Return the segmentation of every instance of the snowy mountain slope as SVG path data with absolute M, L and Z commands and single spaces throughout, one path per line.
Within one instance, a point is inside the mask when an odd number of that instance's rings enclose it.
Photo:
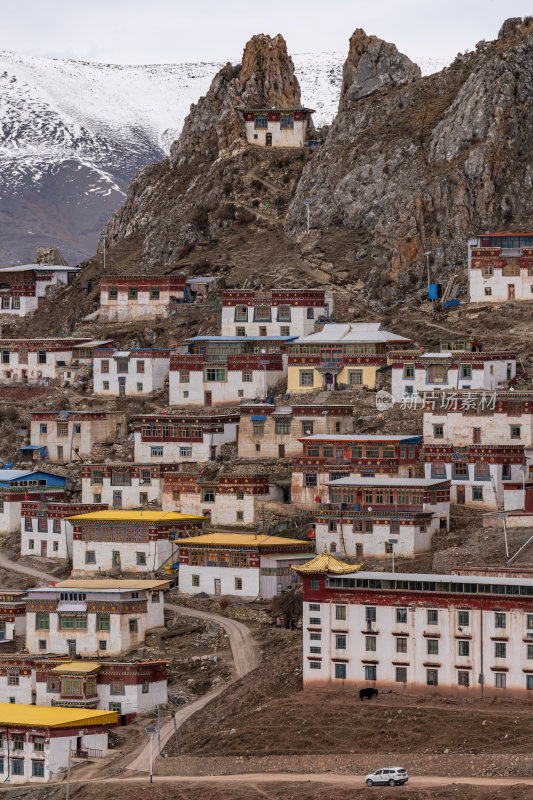
M 208 62 L 167 65 L 123 66 L 21 56 L 0 52 L 0 262 L 4 265 L 32 260 L 37 245 L 58 246 L 72 264 L 95 252 L 97 235 L 110 215 L 121 203 L 132 175 L 141 167 L 164 157 L 178 134 L 191 104 L 204 94 L 222 63 Z M 303 102 L 316 109 L 315 125 L 330 123 L 336 113 L 345 54 L 340 52 L 301 53 L 293 57 L 301 86 Z M 424 72 L 434 71 L 445 65 L 428 61 L 420 64 Z

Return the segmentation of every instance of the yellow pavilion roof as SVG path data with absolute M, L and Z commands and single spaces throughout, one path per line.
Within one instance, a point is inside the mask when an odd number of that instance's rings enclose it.
M 113 724 L 117 722 L 117 712 L 79 708 L 70 708 L 20 704 L 0 703 L 0 725 L 17 725 L 52 728 L 71 727 L 82 727 L 105 724 Z
M 181 546 L 194 548 L 200 545 L 206 545 L 214 547 L 247 546 L 262 548 L 271 548 L 284 547 L 289 548 L 307 546 L 306 541 L 261 534 L 229 533 L 213 533 L 211 534 L 204 534 L 184 539 L 176 539 L 173 543 Z
M 67 517 L 67 519 L 84 521 L 105 522 L 124 522 L 128 521 L 139 522 L 171 522 L 187 520 L 205 520 L 205 516 L 189 514 L 183 514 L 179 512 L 144 510 L 104 510 Z
M 358 571 L 362 568 L 363 564 L 354 565 L 348 564 L 338 559 L 329 553 L 325 546 L 324 552 L 305 564 L 291 567 L 293 571 L 299 574 L 345 574 L 354 573 Z
M 102 666 L 100 663 L 79 661 L 71 661 L 59 665 L 52 669 L 52 672 L 63 673 L 87 673 L 98 672 Z

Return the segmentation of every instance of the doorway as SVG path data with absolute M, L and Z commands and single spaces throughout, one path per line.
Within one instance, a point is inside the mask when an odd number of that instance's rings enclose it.
M 121 565 L 120 552 L 118 551 L 113 551 L 112 554 L 112 567 L 120 567 Z
M 67 640 L 68 652 L 69 657 L 71 658 L 75 658 L 76 656 L 76 640 Z
M 515 299 L 515 285 L 513 284 L 509 284 L 508 287 L 508 299 Z
M 460 505 L 461 505 L 465 504 L 465 487 L 463 486 L 457 486 L 456 489 L 456 503 Z
M 212 392 L 210 391 L 205 391 L 204 394 L 204 406 L 207 407 L 211 407 L 212 405 Z
M 41 540 L 41 557 L 46 557 L 47 555 L 47 543 L 45 540 Z
M 220 596 L 221 594 L 221 580 L 220 578 L 216 578 L 215 580 L 214 578 L 214 592 L 215 596 Z
M 122 491 L 113 491 L 113 508 L 118 509 L 122 509 Z
M 356 544 L 356 558 L 360 559 L 363 558 L 363 545 L 361 544 Z
M 267 131 L 265 138 L 265 143 L 267 147 L 271 147 L 272 145 L 272 133 L 268 132 Z
M 216 445 L 211 445 L 210 448 L 210 460 L 216 460 L 217 454 L 217 449 Z
M 336 455 L 335 462 L 336 464 L 340 464 L 344 463 L 343 452 L 343 448 L 336 448 Z
M 118 381 L 119 395 L 120 398 L 124 398 L 126 395 L 126 381 L 125 377 L 119 377 Z
M 285 458 L 285 445 L 283 444 L 279 444 L 278 447 L 278 456 L 280 459 Z

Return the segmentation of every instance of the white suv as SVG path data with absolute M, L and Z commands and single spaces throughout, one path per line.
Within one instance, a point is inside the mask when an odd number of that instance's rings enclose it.
M 395 767 L 390 767 L 377 770 L 376 773 L 368 774 L 365 779 L 366 784 L 370 787 L 376 784 L 388 784 L 389 786 L 402 785 L 408 781 L 408 774 L 405 768 Z

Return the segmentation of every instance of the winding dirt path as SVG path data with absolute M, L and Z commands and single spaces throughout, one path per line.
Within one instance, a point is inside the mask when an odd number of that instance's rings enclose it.
M 251 633 L 247 626 L 234 620 L 215 614 L 166 602 L 165 608 L 181 615 L 213 621 L 220 625 L 228 633 L 234 664 L 234 673 L 230 681 L 208 693 L 197 700 L 187 704 L 175 711 L 175 724 L 178 729 L 189 718 L 219 695 L 232 683 L 245 675 L 256 667 L 258 662 L 257 649 Z M 147 742 L 136 754 L 134 759 L 125 767 L 128 771 L 141 772 L 149 772 L 150 746 Z M 165 723 L 161 725 L 161 750 L 166 743 L 174 733 L 174 723 L 171 719 Z M 155 757 L 157 743 L 154 737 L 153 745 Z
M 57 576 L 23 565 L 10 559 L 1 552 L 0 553 L 0 568 L 34 577 L 44 582 L 49 583 L 58 580 Z

